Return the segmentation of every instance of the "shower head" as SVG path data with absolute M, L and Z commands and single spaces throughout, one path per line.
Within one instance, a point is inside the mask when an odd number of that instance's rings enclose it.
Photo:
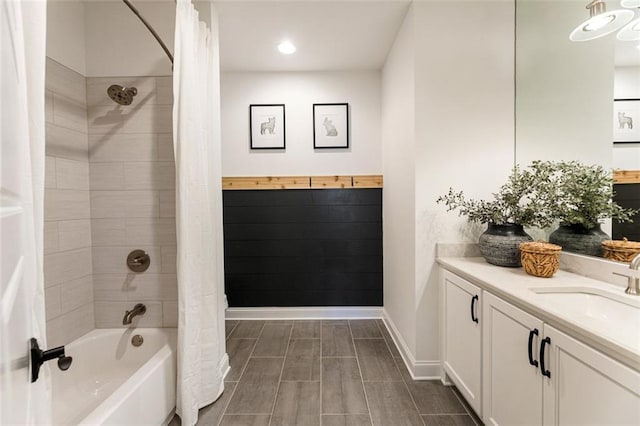
M 132 103 L 134 95 L 137 95 L 137 89 L 134 87 L 130 87 L 126 88 L 119 85 L 114 84 L 107 89 L 107 93 L 112 100 L 117 103 L 121 105 L 129 105 Z

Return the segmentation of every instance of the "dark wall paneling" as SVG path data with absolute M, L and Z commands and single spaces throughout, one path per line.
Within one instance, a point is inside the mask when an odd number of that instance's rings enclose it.
M 382 269 L 382 188 L 371 189 L 261 190 L 223 190 L 225 261 L 225 289 L 230 307 L 295 306 L 383 306 Z
M 614 184 L 614 190 L 615 194 L 614 199 L 622 207 L 640 210 L 640 183 L 634 184 Z M 616 240 L 621 240 L 625 237 L 632 241 L 640 241 L 640 213 L 637 213 L 633 218 L 633 223 L 619 223 L 613 219 L 612 224 L 612 237 Z

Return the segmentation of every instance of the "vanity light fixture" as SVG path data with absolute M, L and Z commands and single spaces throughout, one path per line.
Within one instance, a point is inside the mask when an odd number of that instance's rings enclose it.
M 572 31 L 569 38 L 573 41 L 586 41 L 595 39 L 611 33 L 621 28 L 634 18 L 634 11 L 624 9 L 620 9 L 609 12 L 606 11 L 606 6 L 604 0 L 592 0 L 586 7 L 590 12 L 590 19 L 582 23 Z
M 287 41 L 283 41 L 278 45 L 278 49 L 281 53 L 286 54 L 291 54 L 295 52 L 296 48 L 291 42 Z
M 621 6 L 627 8 L 640 8 L 640 0 L 622 0 L 621 2 Z

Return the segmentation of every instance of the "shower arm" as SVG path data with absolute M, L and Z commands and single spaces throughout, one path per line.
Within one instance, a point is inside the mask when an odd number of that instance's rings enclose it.
M 153 28 L 142 16 L 135 6 L 128 0 L 122 0 L 129 8 L 139 19 L 146 27 L 151 33 L 161 46 L 173 65 L 174 61 L 173 56 L 165 44 L 157 33 Z

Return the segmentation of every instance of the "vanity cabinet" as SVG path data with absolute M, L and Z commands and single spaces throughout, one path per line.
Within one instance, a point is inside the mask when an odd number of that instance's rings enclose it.
M 480 288 L 457 276 L 447 271 L 444 271 L 441 290 L 442 291 L 443 309 L 442 315 L 443 319 L 442 349 L 443 369 L 473 409 L 481 416 L 481 376 L 482 372 L 481 357 L 481 345 L 482 333 L 481 320 L 482 292 Z

